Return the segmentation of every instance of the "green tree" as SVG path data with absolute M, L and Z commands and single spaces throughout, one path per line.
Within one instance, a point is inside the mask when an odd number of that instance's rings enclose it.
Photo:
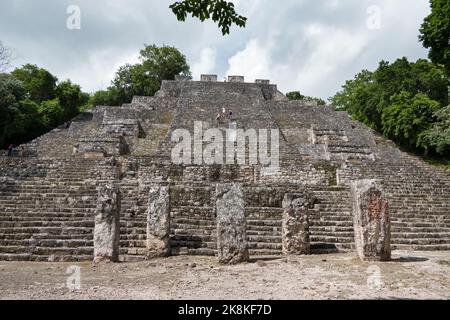
M 10 139 L 13 143 L 18 144 L 31 140 L 43 134 L 46 130 L 42 122 L 41 116 L 38 111 L 39 105 L 35 102 L 28 99 L 20 101 L 14 121 L 12 123 L 13 130 L 10 135 Z
M 15 133 L 14 124 L 14 120 L 17 116 L 18 111 L 20 106 L 20 100 L 25 97 L 25 89 L 22 82 L 16 79 L 8 74 L 0 74 L 0 148 L 6 146 L 6 144 L 10 143 L 11 135 Z
M 425 139 L 425 134 L 431 127 L 436 118 L 433 114 L 439 109 L 448 105 L 447 83 L 448 83 L 444 66 L 434 64 L 421 58 L 415 62 L 409 62 L 405 57 L 392 63 L 381 61 L 377 69 L 373 72 L 364 70 L 343 85 L 342 90 L 330 99 L 335 109 L 347 111 L 354 119 L 362 122 L 388 137 L 397 143 L 410 149 L 425 151 L 435 151 L 435 145 L 430 144 L 430 140 Z
M 223 0 L 184 0 L 173 3 L 170 7 L 179 21 L 185 21 L 188 14 L 201 20 L 202 22 L 208 19 L 212 19 L 218 26 L 221 30 L 223 35 L 229 34 L 231 26 L 234 24 L 240 27 L 245 27 L 247 18 L 237 14 L 233 3 Z
M 77 115 L 81 107 L 88 103 L 89 95 L 85 93 L 83 93 L 80 86 L 72 83 L 69 79 L 58 84 L 56 88 L 56 95 L 58 98 L 59 102 L 63 109 L 63 119 L 68 120 L 72 118 Z
M 437 153 L 443 156 L 445 155 L 450 156 L 450 105 L 435 112 L 434 115 L 437 120 L 430 129 L 425 132 L 423 136 L 424 142 L 429 145 L 435 149 Z
M 56 99 L 44 101 L 39 105 L 38 110 L 40 116 L 42 120 L 42 124 L 48 129 L 52 129 L 62 123 L 64 119 L 64 110 L 60 103 L 59 99 L 57 97 Z
M 427 151 L 428 147 L 427 141 L 423 136 L 431 126 L 434 120 L 432 115 L 441 108 L 438 102 L 430 99 L 427 95 L 420 93 L 414 95 L 408 92 L 403 91 L 391 97 L 391 103 L 384 111 L 382 116 L 383 132 L 384 135 L 402 145 L 409 148 L 418 148 Z
M 431 63 L 424 59 L 419 59 L 415 62 L 410 62 L 404 57 L 390 64 L 386 61 L 381 61 L 378 68 L 374 73 L 374 80 L 381 89 L 380 96 L 384 103 L 388 103 L 391 96 L 402 91 L 406 91 L 415 94 L 421 92 L 426 94 L 432 99 L 440 102 L 443 106 L 448 104 L 447 83 L 448 85 L 445 69 L 441 66 Z
M 382 100 L 380 92 L 381 89 L 375 81 L 373 73 L 367 70 L 363 70 L 355 76 L 354 80 L 349 80 L 343 85 L 343 89 L 330 99 L 334 107 L 339 110 L 347 111 L 353 118 L 366 124 L 376 130 L 381 131 Z
M 17 144 L 27 140 L 32 139 L 41 133 L 43 129 L 40 121 L 40 117 L 37 111 L 38 106 L 35 102 L 26 99 L 26 91 L 21 81 L 18 80 L 8 74 L 0 74 L 0 148 L 7 147 L 10 143 Z
M 302 100 L 306 97 L 303 95 L 298 91 L 294 91 L 286 93 L 286 97 L 290 100 L 292 101 L 297 100 Z
M 140 58 L 142 62 L 142 70 L 138 70 L 137 72 L 144 73 L 149 79 L 153 79 L 157 81 L 160 86 L 162 80 L 174 80 L 175 76 L 180 74 L 185 75 L 191 75 L 190 68 L 187 62 L 185 55 L 180 52 L 177 48 L 169 46 L 158 47 L 155 45 L 146 45 L 145 48 L 140 51 Z
M 118 101 L 125 102 L 130 102 L 133 96 L 138 94 L 144 90 L 145 86 L 142 82 L 146 80 L 144 76 L 141 82 L 138 76 L 140 71 L 138 70 L 140 65 L 133 65 L 127 64 L 120 67 L 117 71 L 114 79 L 112 82 L 112 84 L 116 90 L 115 92 L 111 91 L 110 94 L 110 98 L 114 98 Z
M 56 97 L 55 89 L 56 89 L 57 78 L 50 73 L 46 70 L 42 68 L 39 68 L 35 65 L 27 64 L 22 67 L 15 69 L 11 74 L 17 79 L 23 83 L 27 93 L 27 97 L 31 100 L 40 103 L 46 100 L 50 100 Z
M 303 100 L 303 101 L 316 103 L 317 105 L 322 106 L 326 105 L 326 103 L 323 99 L 314 97 L 306 96 L 302 95 L 299 91 L 292 91 L 294 92 L 290 92 L 286 93 L 286 97 L 290 100 Z
M 419 38 L 425 47 L 429 49 L 429 58 L 435 63 L 441 64 L 445 65 L 447 73 L 450 77 L 450 2 L 447 0 L 430 0 L 431 8 L 431 13 L 425 18 L 420 30 Z
M 107 89 L 98 91 L 91 95 L 89 101 L 89 105 L 94 106 L 114 106 L 119 105 L 118 98 L 118 93 L 116 88 L 111 86 Z
M 175 75 L 190 75 L 190 68 L 184 54 L 174 47 L 166 46 L 159 47 L 155 45 L 147 45 L 140 52 L 140 63 L 134 65 L 126 64 L 118 69 L 112 82 L 110 87 L 106 90 L 94 94 L 90 100 L 93 105 L 97 105 L 101 104 L 108 105 L 120 105 L 124 103 L 130 103 L 134 95 L 139 95 L 152 96 L 159 90 L 163 80 L 174 80 Z

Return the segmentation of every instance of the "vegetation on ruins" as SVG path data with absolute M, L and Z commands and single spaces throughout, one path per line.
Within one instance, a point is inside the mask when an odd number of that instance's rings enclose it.
M 245 27 L 247 18 L 237 14 L 233 3 L 223 0 L 184 0 L 173 3 L 170 7 L 179 21 L 185 21 L 188 14 L 195 18 L 199 18 L 202 22 L 208 19 L 210 19 L 216 23 L 221 30 L 222 34 L 225 35 L 230 33 L 230 28 L 233 24 L 240 27 Z
M 375 71 L 363 70 L 343 85 L 342 90 L 329 99 L 337 110 L 346 110 L 353 118 L 366 124 L 408 150 L 435 157 L 448 158 L 450 154 L 450 121 L 448 88 L 449 84 L 449 66 L 450 60 L 448 43 L 450 36 L 450 4 L 444 0 L 431 0 L 432 13 L 425 20 L 421 28 L 419 39 L 423 42 L 424 46 L 430 49 L 429 56 L 431 61 L 420 59 L 413 63 L 404 58 L 398 59 L 392 63 L 381 61 Z
M 45 69 L 29 64 L 19 68 L 10 73 L 0 73 L 0 146 L 5 147 L 9 144 L 19 144 L 30 140 L 73 118 L 88 101 L 89 95 L 82 92 L 80 86 L 72 83 L 70 80 L 59 82 L 57 78 Z
M 174 80 L 175 75 L 190 75 L 190 69 L 185 56 L 176 47 L 165 46 L 147 45 L 140 52 L 140 62 L 134 65 L 126 64 L 118 69 L 110 87 L 105 90 L 96 92 L 91 98 L 90 105 L 118 105 L 131 102 L 133 95 L 153 96 L 159 90 L 162 80 Z
M 299 91 L 294 91 L 286 93 L 286 97 L 290 100 L 300 100 L 308 102 L 316 103 L 317 105 L 322 106 L 326 105 L 326 103 L 323 99 L 315 97 L 306 96 L 302 95 Z

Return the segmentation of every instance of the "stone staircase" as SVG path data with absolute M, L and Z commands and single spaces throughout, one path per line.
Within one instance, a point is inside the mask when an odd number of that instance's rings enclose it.
M 41 168 L 40 174 L 30 175 L 14 180 L 4 180 L 0 187 L 0 205 L 2 209 L 0 213 L 0 260 L 55 261 L 75 261 L 91 259 L 93 252 L 93 219 L 96 203 L 96 184 L 87 182 L 91 175 L 92 163 L 80 160 L 56 164 L 51 161 L 36 161 L 35 166 Z
M 0 157 L 0 260 L 55 261 L 91 260 L 93 255 L 93 230 L 98 186 L 107 183 L 117 184 L 121 188 L 120 257 L 122 261 L 143 260 L 146 253 L 146 215 L 149 185 L 156 183 L 171 186 L 171 223 L 170 238 L 173 255 L 193 254 L 214 255 L 216 250 L 215 184 L 240 181 L 244 186 L 247 220 L 247 238 L 251 257 L 272 257 L 281 255 L 282 200 L 285 193 L 309 191 L 317 198 L 310 219 L 312 253 L 348 250 L 353 248 L 353 226 L 349 185 L 351 180 L 372 178 L 382 180 L 389 197 L 392 226 L 392 247 L 400 249 L 435 250 L 450 250 L 450 172 L 426 164 L 418 158 L 399 151 L 395 146 L 362 125 L 350 120 L 346 113 L 302 102 L 282 100 L 273 87 L 246 83 L 224 83 L 184 81 L 164 81 L 160 91 L 153 97 L 136 97 L 132 103 L 118 107 L 99 106 L 76 117 L 68 127 L 56 129 L 24 146 L 22 157 Z M 194 121 L 203 121 L 203 129 L 216 128 L 224 132 L 232 126 L 238 129 L 280 129 L 280 169 L 275 172 L 258 165 L 176 165 L 171 162 L 171 131 L 183 128 L 193 132 Z M 123 137 L 129 147 L 129 153 L 100 160 L 84 159 L 83 155 L 73 155 L 73 148 L 84 137 L 98 137 L 122 126 L 134 132 Z M 217 122 L 216 115 L 223 107 L 234 112 L 232 118 Z M 246 153 L 258 144 L 246 143 Z M 134 134 L 137 125 L 139 134 Z
M 450 250 L 450 173 L 446 171 L 427 164 L 415 157 L 389 147 L 379 152 L 377 161 L 369 163 L 357 163 L 345 165 L 344 170 L 350 173 L 349 179 L 369 178 L 383 180 L 388 196 L 391 219 L 392 247 L 399 249 L 432 250 Z M 390 158 L 391 154 L 396 154 L 394 161 Z M 341 182 L 348 185 L 348 178 Z

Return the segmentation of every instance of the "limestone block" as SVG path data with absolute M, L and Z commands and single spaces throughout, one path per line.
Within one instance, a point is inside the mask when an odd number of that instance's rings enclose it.
M 390 242 L 390 221 L 388 209 L 388 201 L 384 192 L 379 183 L 375 180 L 359 180 L 351 182 L 351 196 L 352 200 L 355 240 L 355 245 L 358 256 L 363 260 L 372 261 L 383 261 L 390 260 L 391 255 Z
M 246 238 L 246 228 L 245 205 L 243 197 L 243 189 L 242 184 L 236 183 L 230 183 L 226 184 L 217 184 L 216 189 L 216 203 L 217 225 L 217 242 L 218 258 L 220 263 L 229 264 L 236 264 L 241 262 L 248 261 L 249 257 Z
M 233 75 L 229 75 L 231 76 L 228 76 L 228 82 L 244 82 L 244 76 Z
M 284 254 L 309 254 L 310 252 L 309 217 L 309 210 L 313 203 L 312 198 L 306 194 L 293 194 L 289 193 L 285 195 L 283 201 L 282 234 L 282 249 Z
M 217 80 L 217 75 L 209 75 L 203 74 L 201 75 L 201 79 L 200 81 L 212 82 L 216 82 Z
M 175 81 L 188 81 L 192 80 L 192 77 L 191 76 L 183 75 L 175 75 Z
M 148 256 L 149 258 L 165 256 L 169 254 L 170 245 L 169 241 L 170 231 L 170 194 L 168 186 L 159 186 L 155 185 L 150 187 L 148 200 L 147 221 L 147 244 Z
M 99 262 L 104 260 L 108 261 L 117 262 L 119 257 L 120 224 L 121 195 L 119 189 L 112 185 L 108 184 L 100 187 L 98 195 L 98 201 L 96 211 L 94 233 L 94 262 Z

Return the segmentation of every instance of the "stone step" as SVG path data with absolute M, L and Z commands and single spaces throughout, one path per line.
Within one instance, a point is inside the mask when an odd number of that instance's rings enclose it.
M 34 247 L 28 246 L 29 247 L 17 246 L 0 246 L 0 253 L 29 253 L 37 255 L 42 255 L 69 256 L 86 255 L 93 254 L 93 247 L 75 247 L 77 248 L 69 247 L 37 247 L 39 246 Z
M 120 247 L 126 248 L 137 247 L 141 248 L 142 247 L 146 247 L 146 239 L 137 240 L 133 239 L 122 239 L 121 237 L 120 242 Z
M 176 224 L 184 224 L 200 226 L 215 226 L 216 224 L 215 220 L 209 219 L 192 219 L 175 217 L 170 221 L 172 221 Z
M 186 242 L 196 244 L 202 243 L 213 242 L 215 243 L 217 240 L 217 236 L 214 234 L 198 236 L 192 235 L 175 235 L 171 234 L 170 236 L 170 240 L 173 244 L 181 242 Z
M 311 234 L 310 237 L 310 241 L 312 242 L 331 243 L 350 243 L 354 241 L 353 236 L 353 235 L 348 237 L 338 236 L 340 237 L 333 235 L 319 235 Z
M 350 238 L 354 236 L 354 234 L 353 230 L 351 231 L 333 231 L 323 230 L 325 231 L 317 230 L 310 230 L 310 234 L 315 237 L 330 237 L 335 238 L 333 237 L 346 238 Z
M 450 232 L 440 232 L 440 230 L 436 230 L 433 232 L 406 232 L 408 233 L 402 232 L 397 232 L 391 231 L 391 236 L 396 239 L 399 238 L 415 238 L 419 239 L 422 238 L 427 239 L 431 239 L 440 238 L 438 239 L 445 238 L 450 239 Z
M 348 232 L 352 233 L 354 232 L 353 225 L 347 226 L 339 226 L 331 225 L 325 226 L 311 225 L 310 224 L 309 229 L 311 233 L 324 232 L 342 232 L 346 233 Z
M 408 238 L 406 239 L 402 236 L 398 238 L 396 237 L 392 237 L 391 242 L 395 245 L 405 244 L 408 245 L 425 245 L 446 244 L 450 244 L 450 238 Z
M 18 229 L 8 228 L 0 228 L 0 234 L 13 234 L 19 231 L 22 233 L 37 234 L 65 234 L 69 235 L 76 234 L 92 234 L 94 228 L 76 227 L 69 227 L 65 228 L 57 227 L 22 227 Z
M 90 261 L 93 259 L 93 255 L 58 255 L 60 256 L 54 255 L 41 255 L 25 253 L 0 253 L 0 261 L 24 261 L 47 262 L 52 261 L 57 262 L 67 262 L 86 261 Z
M 146 233 L 142 234 L 138 234 L 132 233 L 134 234 L 129 233 L 125 233 L 121 232 L 120 237 L 120 241 L 144 241 L 148 238 L 147 237 Z
M 84 239 L 38 239 L 32 238 L 34 239 L 29 239 L 13 240 L 9 239 L 5 240 L 6 239 L 0 239 L 0 246 L 16 246 L 31 247 L 35 246 L 42 247 L 66 247 L 70 248 L 82 246 L 80 247 L 93 247 L 93 239 L 88 240 Z
M 450 226 L 448 227 L 433 227 L 431 223 L 429 227 L 421 227 L 416 225 L 412 226 L 406 226 L 403 224 L 391 224 L 391 232 L 396 233 L 417 233 L 415 232 L 429 234 L 437 231 L 441 232 L 450 233 Z
M 392 221 L 391 224 L 393 229 L 398 228 L 430 228 L 435 229 L 437 228 L 442 229 L 446 229 L 450 227 L 450 225 L 449 225 L 445 223 L 439 223 L 427 221 L 423 221 L 419 219 L 418 221 L 411 221 L 413 222 L 406 221 L 402 222 L 396 221 Z
M 262 226 L 277 227 L 281 227 L 282 221 L 279 219 L 272 219 L 258 220 L 254 220 L 250 219 L 248 220 L 247 221 L 247 226 L 251 227 L 252 226 Z
M 280 250 L 281 252 L 282 246 L 281 240 L 278 242 L 279 241 L 271 243 L 269 242 L 247 242 L 247 245 L 249 249 L 263 249 L 276 250 Z
M 73 228 L 77 227 L 94 228 L 94 220 L 88 221 L 54 221 L 42 220 L 40 221 L 0 221 L 0 230 L 3 228 L 13 228 L 36 227 L 34 228 L 43 227 L 62 227 L 60 228 L 73 227 Z
M 28 239 L 43 240 L 93 240 L 93 234 L 55 234 L 57 235 L 52 234 L 20 233 L 20 230 L 15 230 L 11 233 L 0 233 L 0 240 L 30 240 Z
M 214 256 L 216 255 L 216 251 L 215 249 L 207 248 L 198 248 L 178 247 L 175 247 L 171 248 L 171 255 L 197 255 L 210 256 Z
M 393 243 L 395 244 L 391 244 L 391 249 L 402 250 L 410 250 L 431 251 L 435 250 L 450 251 L 450 245 L 449 243 L 443 244 L 428 244 L 422 245 L 412 244 L 397 244 Z
M 259 256 L 278 256 L 282 255 L 282 251 L 281 250 L 269 249 L 249 249 L 249 255 L 250 257 Z
M 147 254 L 148 250 L 144 247 L 120 247 L 119 250 L 119 255 L 139 255 L 144 256 Z
M 198 230 L 198 225 L 194 225 L 185 223 L 180 223 L 172 222 L 171 220 L 170 227 L 170 228 L 174 230 L 177 229 L 183 230 L 187 230 L 191 229 Z M 208 225 L 205 225 L 201 226 L 202 229 L 207 230 L 214 231 L 217 229 L 216 224 L 212 224 Z
M 274 243 L 278 243 L 278 241 L 281 245 L 282 238 L 281 235 L 255 235 L 247 234 L 247 239 L 249 243 L 258 243 L 262 244 L 269 243 L 273 244 Z

